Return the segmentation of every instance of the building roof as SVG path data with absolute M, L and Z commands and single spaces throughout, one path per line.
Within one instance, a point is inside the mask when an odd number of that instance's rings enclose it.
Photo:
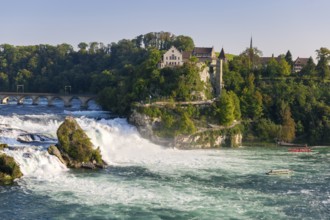
M 183 60 L 187 60 L 190 59 L 192 52 L 193 51 L 184 51 L 180 52 L 182 53 L 182 58 Z
M 213 48 L 212 46 L 211 48 L 205 47 L 195 47 L 192 52 L 194 54 L 212 54 Z
M 294 61 L 294 65 L 302 65 L 302 66 L 306 65 L 309 59 L 310 58 L 299 58 L 299 57 Z
M 266 64 L 273 58 L 278 62 L 282 59 L 281 58 L 280 56 L 277 57 L 260 57 L 259 60 L 262 65 L 265 65 Z
M 222 48 L 218 57 L 219 59 L 226 60 L 226 55 L 225 57 L 224 49 Z

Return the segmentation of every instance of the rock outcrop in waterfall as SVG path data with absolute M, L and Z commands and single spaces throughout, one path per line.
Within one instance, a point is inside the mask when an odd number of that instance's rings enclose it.
M 73 117 L 66 117 L 64 122 L 60 126 L 57 131 L 58 142 L 57 146 L 52 146 L 47 149 L 49 153 L 58 157 L 60 161 L 70 168 L 84 168 L 88 169 L 103 168 L 106 164 L 102 159 L 102 157 L 99 148 L 95 149 L 92 143 L 89 138 Z
M 14 158 L 3 153 L 1 154 L 0 152 L 0 185 L 7 184 L 12 184 L 14 180 L 23 176 L 19 166 L 14 159 Z

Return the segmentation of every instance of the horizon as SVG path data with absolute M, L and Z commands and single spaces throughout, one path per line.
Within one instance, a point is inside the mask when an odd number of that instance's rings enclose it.
M 253 46 L 262 51 L 264 57 L 277 56 L 290 50 L 294 60 L 298 57 L 313 57 L 315 62 L 316 50 L 322 47 L 330 48 L 330 32 L 326 27 L 330 17 L 327 13 L 327 9 L 330 8 L 330 2 L 325 0 L 312 1 L 306 0 L 294 0 L 288 1 L 284 0 L 272 1 L 255 0 L 249 1 L 237 0 L 229 2 L 224 1 L 208 0 L 202 2 L 194 0 L 188 2 L 169 0 L 164 5 L 161 1 L 150 4 L 148 0 L 134 1 L 125 0 L 121 1 L 92 0 L 50 0 L 46 2 L 42 0 L 31 0 L 27 2 L 20 0 L 13 0 L 9 2 L 0 0 L 5 9 L 0 15 L 0 24 L 3 28 L 0 37 L 0 44 L 9 44 L 17 46 L 37 45 L 42 44 L 56 45 L 64 43 L 70 44 L 76 49 L 79 42 L 100 42 L 106 45 L 124 39 L 132 39 L 141 34 L 152 32 L 170 32 L 176 36 L 183 35 L 191 37 L 194 41 L 196 47 L 214 47 L 218 53 L 223 46 L 226 53 L 238 55 L 250 46 L 250 38 L 253 37 Z

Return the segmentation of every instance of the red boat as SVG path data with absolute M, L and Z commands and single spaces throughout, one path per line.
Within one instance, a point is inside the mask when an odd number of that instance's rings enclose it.
M 299 147 L 295 148 L 289 148 L 288 151 L 291 152 L 311 152 L 312 151 L 311 148 L 307 147 Z

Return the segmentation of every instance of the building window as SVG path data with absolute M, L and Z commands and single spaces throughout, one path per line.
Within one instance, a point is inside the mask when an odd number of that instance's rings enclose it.
M 172 53 L 174 53 L 174 50 L 172 50 Z

